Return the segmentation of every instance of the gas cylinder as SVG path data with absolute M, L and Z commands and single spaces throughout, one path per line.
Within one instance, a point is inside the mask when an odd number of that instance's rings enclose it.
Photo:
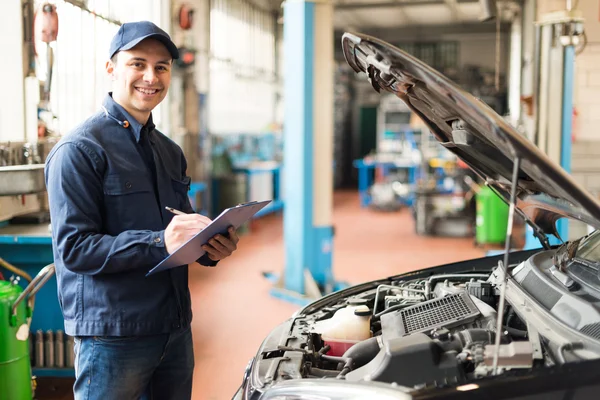
M 33 395 L 32 391 L 31 370 L 29 350 L 29 332 L 27 324 L 27 308 L 25 302 L 20 302 L 16 309 L 16 316 L 12 312 L 13 304 L 23 290 L 19 285 L 6 281 L 0 281 L 0 389 L 0 400 L 31 400 Z

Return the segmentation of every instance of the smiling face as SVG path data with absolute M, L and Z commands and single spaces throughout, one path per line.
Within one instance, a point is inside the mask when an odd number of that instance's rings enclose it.
M 172 58 L 166 47 L 160 42 L 154 39 L 146 39 L 131 49 L 118 52 L 115 59 L 107 61 L 106 67 L 107 73 L 113 78 L 113 99 L 130 113 L 141 125 L 146 123 L 152 110 L 165 98 L 170 84 L 171 76 Z

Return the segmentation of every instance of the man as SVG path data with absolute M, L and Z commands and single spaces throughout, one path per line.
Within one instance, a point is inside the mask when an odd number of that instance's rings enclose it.
M 154 128 L 151 112 L 165 98 L 170 82 L 173 59 L 178 58 L 178 50 L 166 33 L 150 22 L 124 23 L 112 41 L 106 70 L 113 82 L 113 91 L 106 96 L 102 110 L 84 122 L 58 143 L 47 158 L 46 177 L 51 217 L 59 302 L 64 316 L 66 333 L 75 337 L 76 356 L 74 393 L 76 399 L 137 399 L 143 396 L 155 399 L 190 399 L 194 361 L 190 323 L 192 318 L 188 280 L 188 266 L 182 266 L 146 277 L 146 273 L 210 222 L 208 218 L 194 213 L 187 195 L 191 179 L 186 176 L 186 161 L 180 147 Z M 227 257 L 236 249 L 238 240 L 235 230 L 230 229 L 227 237 L 218 234 L 204 246 L 206 254 L 197 261 L 208 267 Z M 184 211 L 186 215 L 173 216 L 164 207 L 171 207 Z

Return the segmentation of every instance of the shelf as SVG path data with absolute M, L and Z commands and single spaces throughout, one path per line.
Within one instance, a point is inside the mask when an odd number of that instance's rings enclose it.
M 6 244 L 11 245 L 18 244 L 22 245 L 39 244 L 52 246 L 52 240 L 51 233 L 49 230 L 49 223 L 44 223 L 42 224 L 9 224 L 0 228 L 0 244 Z
M 39 377 L 75 377 L 75 372 L 73 368 L 49 368 L 45 367 L 41 368 L 36 367 L 32 367 L 32 375 Z

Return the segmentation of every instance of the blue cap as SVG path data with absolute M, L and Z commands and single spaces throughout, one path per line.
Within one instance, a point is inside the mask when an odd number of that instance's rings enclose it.
M 167 48 L 173 59 L 179 59 L 179 53 L 177 47 L 172 41 L 170 37 L 167 33 L 150 21 L 140 21 L 138 22 L 123 23 L 120 27 L 117 33 L 113 38 L 110 45 L 110 54 L 109 58 L 112 58 L 118 51 L 129 50 L 145 39 L 152 38 L 162 42 Z

